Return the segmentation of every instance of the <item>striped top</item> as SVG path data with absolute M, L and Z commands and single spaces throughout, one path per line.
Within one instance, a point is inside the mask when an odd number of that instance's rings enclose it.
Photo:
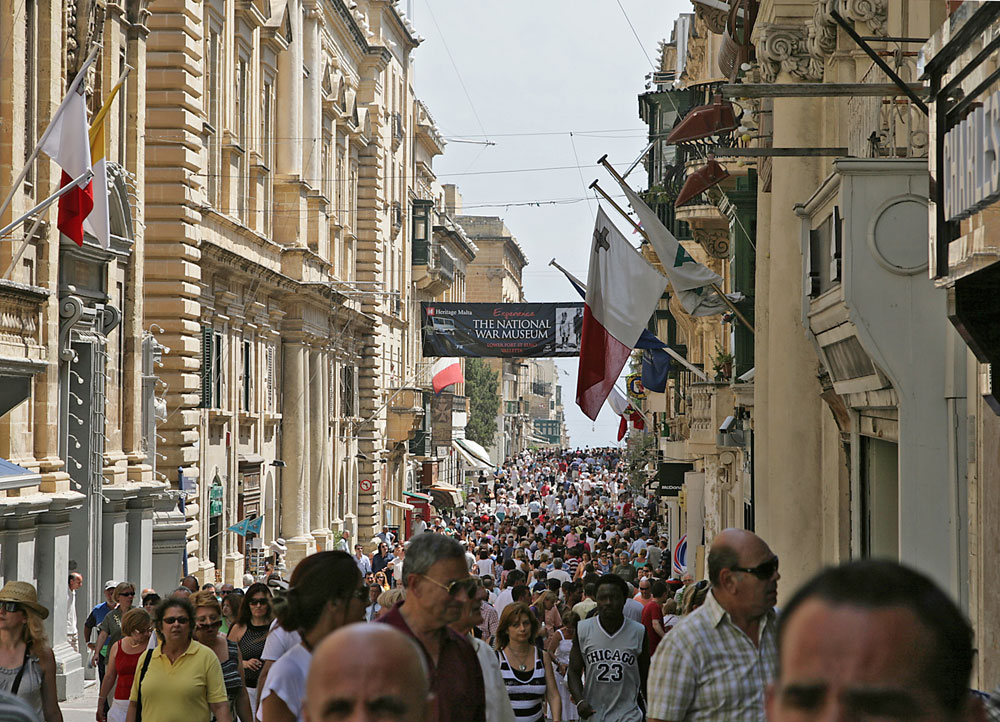
M 239 646 L 234 642 L 227 639 L 227 645 L 229 656 L 226 661 L 221 663 L 224 684 L 226 689 L 227 697 L 234 702 L 243 685 L 239 672 Z
M 521 672 L 513 669 L 502 650 L 497 652 L 500 664 L 500 670 L 517 722 L 539 722 L 543 719 L 544 705 L 546 693 L 546 682 L 545 671 L 541 652 L 536 647 L 533 651 L 535 662 L 533 668 Z

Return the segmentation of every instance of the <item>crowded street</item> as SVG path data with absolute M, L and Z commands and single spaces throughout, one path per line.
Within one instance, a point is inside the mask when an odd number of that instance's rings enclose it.
M 261 578 L 246 577 L 246 588 L 198 583 L 191 577 L 180 578 L 176 589 L 142 589 L 141 603 L 131 582 L 108 583 L 109 601 L 90 612 L 85 640 L 102 683 L 61 704 L 65 722 L 132 720 L 139 705 L 144 719 L 158 719 L 182 697 L 191 709 L 210 708 L 216 720 L 266 721 L 341 719 L 366 708 L 379 719 L 425 720 L 430 698 L 438 720 L 580 720 L 763 719 L 766 688 L 775 689 L 768 719 L 823 707 L 822 699 L 781 698 L 776 636 L 798 628 L 787 620 L 775 627 L 780 563 L 764 540 L 745 530 L 724 530 L 710 545 L 707 579 L 695 581 L 681 551 L 668 547 L 642 488 L 630 485 L 619 448 L 526 453 L 510 458 L 469 493 L 463 507 L 435 509 L 404 541 L 386 527 L 369 543 L 309 556 L 286 576 L 276 570 Z M 896 564 L 860 561 L 819 575 L 797 594 L 781 589 L 794 620 L 825 599 L 843 614 L 887 614 L 896 607 L 913 611 L 899 623 L 920 626 L 931 608 L 944 615 L 939 624 L 966 624 L 931 581 Z M 170 682 L 160 676 L 142 682 L 145 648 L 172 659 L 195 648 L 209 660 Z M 923 692 L 917 687 L 897 690 L 914 695 L 913 704 L 942 704 L 960 678 L 957 674 Z M 21 613 L 30 621 L 48 610 L 10 583 L 0 593 L 3 603 L 22 593 Z M 863 585 L 875 576 L 899 586 L 876 600 Z M 968 646 L 947 651 L 956 664 L 972 664 Z M 48 709 L 43 664 L 41 685 L 34 693 Z M 0 621 L 10 622 L 14 615 L 6 605 Z M 931 597 L 924 603 L 905 595 L 918 593 Z M 283 569 L 283 560 L 275 553 L 272 566 Z M 864 635 L 860 626 L 846 636 Z

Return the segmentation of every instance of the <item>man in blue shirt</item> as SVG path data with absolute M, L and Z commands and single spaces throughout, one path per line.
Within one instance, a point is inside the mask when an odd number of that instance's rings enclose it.
M 104 586 L 104 593 L 105 601 L 95 606 L 90 613 L 85 621 L 84 636 L 89 650 L 95 650 L 95 645 L 91 640 L 91 634 L 92 630 L 99 626 L 107 614 L 115 607 L 115 603 L 113 599 L 113 593 L 117 585 L 113 580 L 108 580 Z M 98 671 L 100 681 L 103 681 L 105 669 L 105 657 L 98 655 Z

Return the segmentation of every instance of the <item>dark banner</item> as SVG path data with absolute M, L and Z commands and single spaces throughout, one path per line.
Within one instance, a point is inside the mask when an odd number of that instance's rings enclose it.
M 425 357 L 542 357 L 579 356 L 584 304 L 580 303 L 445 303 L 421 302 L 423 351 Z

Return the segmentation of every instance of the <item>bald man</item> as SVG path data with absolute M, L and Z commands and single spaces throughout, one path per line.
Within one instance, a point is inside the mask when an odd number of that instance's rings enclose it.
M 649 678 L 649 722 L 698 722 L 717 721 L 764 722 L 764 692 L 769 681 L 776 675 L 777 665 L 776 621 L 774 608 L 777 598 L 778 558 L 761 538 L 745 530 L 728 528 L 714 538 L 708 556 L 708 575 L 712 586 L 704 604 L 692 613 L 661 642 L 653 658 Z
M 427 670 L 421 654 L 414 642 L 405 635 L 388 625 L 358 623 L 343 627 L 327 637 L 316 649 L 311 662 L 307 681 L 304 714 L 306 722 L 323 722 L 377 719 L 398 722 L 424 722 L 434 718 L 433 696 L 430 692 Z

